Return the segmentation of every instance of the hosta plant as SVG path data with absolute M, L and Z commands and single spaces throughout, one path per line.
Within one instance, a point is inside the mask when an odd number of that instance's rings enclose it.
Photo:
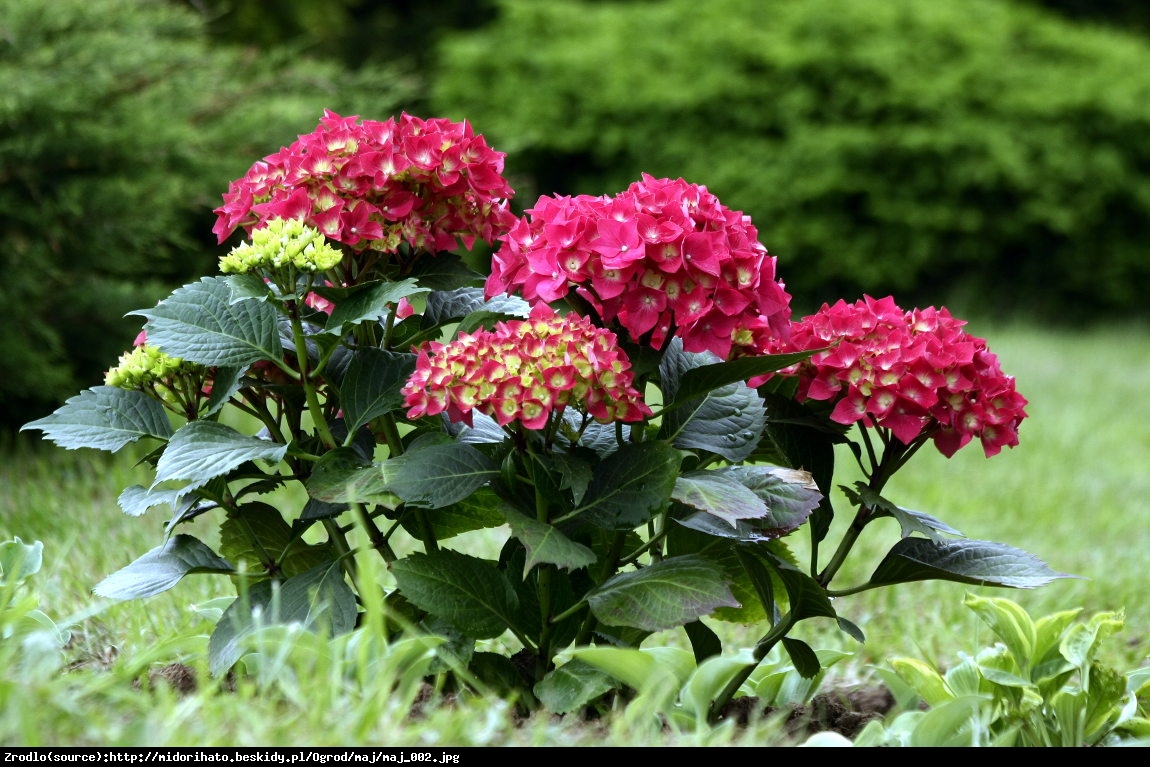
M 151 550 L 96 585 L 96 594 L 123 599 L 153 596 L 195 572 L 233 580 L 240 597 L 222 614 L 210 644 L 211 668 L 222 674 L 238 661 L 244 636 L 270 619 L 339 634 L 356 630 L 378 584 L 364 583 L 364 557 L 383 558 L 386 630 L 439 635 L 442 666 L 505 690 L 528 706 L 550 699 L 592 701 L 606 690 L 558 667 L 569 648 L 660 646 L 673 630 L 685 631 L 697 664 L 723 653 L 715 621 L 744 623 L 760 634 L 712 698 L 711 715 L 740 689 L 780 643 L 800 674 L 814 678 L 822 665 L 815 651 L 790 635 L 798 622 L 823 617 L 860 640 L 861 629 L 838 615 L 832 597 L 927 578 L 1027 589 L 1063 576 L 1029 554 L 1001 543 L 965 539 L 934 516 L 901 508 L 882 494 L 887 481 L 925 444 L 948 455 L 976 440 L 989 456 L 1016 444 L 1026 402 L 986 345 L 943 309 L 902 311 L 891 298 L 841 302 L 795 321 L 777 266 L 748 215 L 729 209 L 702 185 L 646 175 L 615 195 L 545 196 L 516 216 L 503 160 L 468 123 L 403 115 L 380 122 L 327 113 L 315 130 L 257 163 L 222 196 L 215 232 L 222 246 L 220 269 L 133 313 L 144 321 L 135 347 L 95 386 L 23 428 L 38 429 L 62 447 L 116 450 L 144 441 L 154 481 L 125 489 L 118 502 L 127 516 L 165 515 L 164 535 Z M 864 527 L 891 516 L 903 531 L 866 582 L 840 585 L 835 578 Z M 834 453 L 839 443 L 849 444 L 866 477 L 845 493 L 853 515 L 848 533 L 828 557 L 821 546 L 834 516 Z M 190 535 L 185 524 L 208 515 L 218 523 L 218 546 Z M 812 539 L 812 561 L 800 564 L 787 541 L 802 530 Z M 486 252 L 490 270 L 472 270 Z
M 886 722 L 870 722 L 856 740 L 856 745 L 1065 747 L 1150 744 L 1150 721 L 1145 696 L 1150 687 L 1150 670 L 1145 668 L 1122 673 L 1100 661 L 1099 652 L 1104 641 L 1125 626 L 1122 612 L 1100 612 L 1082 621 L 1080 609 L 1062 611 L 1035 620 L 1013 600 L 966 595 L 965 604 L 991 629 L 998 641 L 972 655 L 962 654 L 955 665 L 944 669 L 913 658 L 897 658 L 879 672 L 892 688 L 899 691 L 906 711 Z

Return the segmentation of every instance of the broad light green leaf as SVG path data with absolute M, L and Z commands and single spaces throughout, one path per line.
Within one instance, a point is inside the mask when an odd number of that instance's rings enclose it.
M 139 485 L 133 485 L 125 488 L 118 498 L 118 503 L 122 511 L 129 516 L 141 516 L 151 508 L 160 505 L 169 505 L 174 512 L 182 495 L 186 492 L 185 488 L 163 489 L 149 489 Z
M 660 441 L 625 443 L 608 459 L 597 465 L 585 495 L 582 507 L 572 514 L 579 514 L 591 524 L 608 529 L 630 530 L 644 523 L 655 513 L 662 510 L 670 500 L 678 474 L 680 455 L 674 448 Z
M 147 318 L 148 342 L 170 355 L 208 366 L 246 366 L 261 360 L 281 358 L 283 349 L 277 326 L 277 311 L 270 304 L 252 299 L 231 303 L 231 289 L 225 277 L 203 277 L 200 282 L 190 284 L 178 289 L 152 309 L 140 310 L 129 313 Z
M 90 448 L 114 452 L 145 436 L 165 440 L 172 434 L 172 428 L 166 412 L 159 401 L 139 391 L 131 391 L 109 386 L 98 386 L 80 392 L 51 414 L 22 426 L 20 430 L 37 429 L 43 431 L 46 437 L 65 449 Z
M 574 648 L 569 652 L 573 658 L 590 664 L 603 670 L 627 686 L 639 692 L 654 692 L 662 688 L 669 688 L 677 693 L 696 669 L 694 657 L 689 651 L 676 647 L 656 647 L 644 649 L 617 647 L 596 646 Z
M 0 542 L 0 584 L 16 584 L 39 571 L 42 565 L 43 542 L 35 541 L 30 544 L 25 544 L 19 536 L 12 539 Z
M 167 447 L 157 463 L 155 485 L 167 480 L 178 479 L 196 483 L 202 483 L 225 473 L 247 461 L 261 460 L 277 464 L 287 452 L 287 446 L 245 435 L 221 423 L 208 421 L 194 421 L 184 425 L 173 435 Z
M 617 574 L 588 594 L 588 602 L 595 617 L 609 625 L 620 625 L 652 631 L 674 628 L 709 614 L 719 607 L 739 607 L 723 579 L 721 570 L 708 560 L 694 554 L 666 559 L 639 570 Z
M 734 528 L 737 520 L 763 517 L 769 511 L 766 503 L 745 486 L 717 471 L 698 471 L 686 473 L 676 479 L 672 495 L 675 500 L 700 510 L 705 511 L 725 521 Z
M 402 298 L 429 291 L 412 279 L 407 279 L 397 282 L 374 282 L 348 289 L 316 287 L 315 293 L 336 302 L 326 326 L 326 333 L 342 334 L 345 326 L 366 321 L 377 321 L 391 312 L 391 308 Z
M 1035 660 L 1035 650 L 1037 642 L 1037 632 L 1035 624 L 1025 609 L 1011 600 L 1000 598 L 986 598 L 967 594 L 964 600 L 964 605 L 971 609 L 1003 642 L 1014 658 L 1020 668 L 1029 673 L 1030 666 Z
M 515 591 L 507 577 L 489 561 L 447 549 L 441 549 L 433 555 L 415 553 L 391 563 L 391 571 L 403 596 L 414 605 L 446 621 L 467 636 L 477 639 L 495 638 L 515 624 L 519 605 Z
M 1044 585 L 1056 579 L 1079 577 L 1051 570 L 1045 563 L 1027 552 L 999 543 L 976 540 L 951 541 L 942 543 L 916 537 L 903 539 L 894 545 L 873 573 L 870 580 L 871 585 L 882 585 L 934 579 L 972 584 L 1017 588 L 1033 588 Z
M 228 561 L 218 556 L 205 544 L 193 536 L 181 534 L 170 538 L 162 545 L 151 550 L 127 566 L 108 576 L 95 587 L 94 592 L 99 596 L 121 600 L 142 598 L 160 593 L 174 586 L 185 574 L 198 572 L 231 573 L 235 570 Z
M 382 465 L 387 488 L 413 507 L 440 508 L 464 499 L 480 487 L 498 476 L 498 466 L 480 451 L 469 445 L 454 443 L 432 445 L 388 460 Z
M 266 580 L 253 584 L 230 605 L 221 617 L 209 641 L 209 664 L 211 675 L 218 676 L 226 672 L 243 656 L 245 639 L 263 627 L 298 623 L 308 630 L 329 632 L 333 636 L 344 634 L 354 629 L 357 612 L 355 594 L 345 582 L 341 568 L 335 564 L 327 564 L 283 581 Z
M 373 419 L 397 409 L 403 405 L 401 388 L 415 368 L 415 356 L 411 354 L 401 354 L 373 348 L 365 348 L 355 352 L 348 366 L 339 389 L 340 402 L 349 433 L 355 433 Z
M 573 712 L 596 699 L 616 686 L 612 676 L 599 668 L 582 660 L 575 658 L 560 666 L 549 673 L 533 688 L 533 692 L 547 710 L 555 714 L 564 714 Z
M 589 565 L 595 562 L 597 558 L 591 549 L 568 538 L 552 525 L 527 517 L 505 504 L 501 504 L 500 508 L 512 530 L 513 535 L 526 547 L 527 555 L 523 571 L 524 580 L 532 568 L 541 563 L 553 564 L 564 570 L 575 570 Z

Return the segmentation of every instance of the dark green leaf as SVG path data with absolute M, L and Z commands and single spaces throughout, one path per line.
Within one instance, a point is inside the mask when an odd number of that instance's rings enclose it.
M 506 520 L 499 510 L 500 500 L 489 487 L 481 487 L 466 498 L 435 510 L 433 514 L 426 515 L 436 541 L 443 541 L 464 533 L 476 530 L 498 527 L 506 524 Z M 423 541 L 425 536 L 420 524 L 416 522 L 413 514 L 404 514 L 400 522 L 405 531 L 417 540 Z
M 527 555 L 523 571 L 524 579 L 532 568 L 541 563 L 552 564 L 563 570 L 574 570 L 590 565 L 596 561 L 596 556 L 590 549 L 583 545 L 570 540 L 552 525 L 530 518 L 516 511 L 507 504 L 501 504 L 501 510 L 505 516 L 514 536 L 524 545 Z
M 424 316 L 426 322 L 436 326 L 460 320 L 474 313 L 481 313 L 492 318 L 509 316 L 518 317 L 528 317 L 531 305 L 523 299 L 515 296 L 506 295 L 496 296 L 489 300 L 485 299 L 483 288 L 462 287 L 452 290 L 433 291 L 427 298 L 427 304 Z M 478 325 L 475 321 L 462 328 L 466 332 L 472 332 Z
M 279 462 L 286 453 L 287 446 L 254 437 L 247 436 L 221 423 L 209 421 L 194 421 L 184 425 L 173 435 L 157 465 L 155 484 L 168 480 L 179 479 L 198 484 L 224 474 L 247 461 L 262 460 L 274 464 Z
M 533 692 L 547 710 L 554 714 L 564 714 L 576 711 L 600 697 L 617 686 L 613 677 L 605 671 L 579 659 L 573 659 L 550 672 L 533 688 Z
M 163 440 L 173 433 L 166 411 L 159 401 L 139 391 L 131 391 L 109 386 L 98 386 L 81 392 L 51 414 L 22 426 L 21 430 L 38 429 L 58 445 L 67 449 L 90 448 L 114 452 L 142 437 L 148 436 Z
M 230 563 L 217 555 L 206 545 L 190 535 L 180 534 L 170 538 L 162 545 L 148 552 L 127 566 L 108 576 L 95 587 L 94 592 L 99 596 L 122 600 L 142 598 L 160 593 L 172 587 L 186 574 L 198 572 L 231 573 L 235 570 Z
M 644 523 L 655 513 L 662 510 L 668 503 L 678 475 L 680 453 L 659 440 L 639 443 L 625 443 L 607 460 L 597 465 L 585 496 L 583 506 L 575 512 L 591 524 L 608 529 L 632 529 Z
M 276 309 L 269 304 L 248 298 L 231 304 L 231 290 L 225 278 L 203 277 L 200 282 L 187 285 L 177 290 L 152 309 L 140 310 L 129 313 L 147 318 L 148 343 L 160 348 L 169 355 L 208 366 L 246 366 L 258 361 L 280 359 L 283 350 L 278 331 Z
M 782 642 L 783 646 L 791 659 L 795 669 L 802 678 L 809 679 L 815 677 L 822 668 L 817 655 L 811 647 L 800 640 L 790 637 L 783 637 Z
M 399 504 L 399 499 L 386 488 L 379 466 L 367 464 L 353 447 L 344 447 L 326 452 L 314 466 L 306 484 L 309 497 L 327 503 L 379 503 L 393 507 Z
M 277 508 L 262 502 L 250 502 L 234 510 L 220 527 L 220 552 L 238 567 L 245 564 L 247 573 L 263 574 L 268 573 L 280 577 L 289 577 L 301 574 L 336 558 L 334 550 L 330 542 L 309 544 L 302 537 L 302 530 L 289 525 Z
M 357 611 L 355 595 L 344 579 L 342 570 L 337 564 L 329 563 L 283 581 L 264 580 L 241 590 L 241 594 L 223 614 L 209 641 L 209 669 L 214 676 L 222 675 L 244 655 L 244 641 L 261 628 L 275 625 L 298 624 L 311 631 L 323 631 L 335 636 L 350 632 L 355 626 Z
M 427 288 L 420 287 L 415 280 L 406 279 L 398 282 L 374 282 L 356 286 L 352 288 L 334 288 L 316 287 L 315 292 L 323 297 L 334 301 L 334 307 L 326 326 L 326 332 L 342 335 L 346 326 L 368 321 L 376 322 L 390 313 L 392 306 L 398 303 L 400 299 L 420 293 L 427 292 Z
M 348 366 L 339 389 L 341 405 L 348 430 L 354 433 L 375 418 L 403 406 L 402 386 L 415 368 L 415 356 L 411 354 L 401 354 L 373 348 L 365 348 L 355 352 Z
M 703 557 L 688 555 L 669 558 L 639 570 L 624 572 L 616 575 L 588 594 L 588 602 L 595 617 L 607 625 L 626 626 L 651 631 L 658 631 L 678 627 L 709 614 L 719 607 L 738 607 L 737 603 L 723 579 L 721 569 Z
M 676 403 L 687 402 L 694 398 L 736 382 L 745 382 L 754 377 L 779 370 L 808 358 L 818 350 L 804 352 L 741 358 L 731 361 L 714 363 L 692 368 L 684 372 L 673 395 Z
M 864 505 L 884 515 L 891 516 L 899 522 L 902 538 L 907 538 L 916 533 L 920 533 L 937 542 L 946 541 L 940 533 L 955 536 L 962 536 L 961 532 L 947 525 L 932 515 L 902 508 L 891 502 L 872 490 L 864 481 L 855 482 L 855 491 L 842 486 L 845 495 L 855 506 Z
M 435 555 L 416 553 L 392 563 L 391 570 L 401 591 L 408 601 L 425 611 L 443 619 L 465 634 L 477 639 L 494 638 L 516 624 L 518 601 L 513 588 L 506 576 L 489 561 L 441 548 Z
M 985 585 L 1012 588 L 1033 588 L 1044 585 L 1056 579 L 1078 577 L 1051 570 L 1046 564 L 1031 554 L 1004 544 L 987 541 L 973 540 L 938 542 L 923 538 L 905 538 L 895 544 L 871 576 L 870 585 L 883 585 L 926 580 L 944 580 L 977 585 Z
M 392 458 L 381 465 L 387 487 L 411 506 L 440 508 L 462 500 L 480 487 L 498 476 L 498 466 L 477 449 L 465 444 L 450 443 L 435 445 Z

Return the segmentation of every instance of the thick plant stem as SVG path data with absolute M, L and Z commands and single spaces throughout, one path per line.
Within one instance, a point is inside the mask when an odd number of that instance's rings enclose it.
M 301 323 L 297 314 L 293 311 L 290 318 L 292 329 L 293 339 L 296 349 L 297 363 L 300 369 L 301 378 L 309 412 L 322 442 L 326 448 L 331 449 L 337 447 L 338 443 L 333 437 L 323 413 L 316 389 L 311 379 L 305 335 Z

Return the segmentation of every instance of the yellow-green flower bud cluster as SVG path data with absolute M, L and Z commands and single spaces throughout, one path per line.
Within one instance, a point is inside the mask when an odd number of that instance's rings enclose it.
M 156 347 L 145 345 L 137 346 L 121 355 L 117 366 L 107 371 L 104 384 L 130 390 L 139 390 L 148 388 L 156 384 L 167 385 L 179 374 L 190 371 L 195 365 L 179 358 L 170 356 Z
M 301 219 L 284 219 L 276 218 L 270 220 L 265 227 L 252 231 L 250 243 L 241 244 L 220 259 L 220 270 L 225 273 L 248 273 L 260 270 L 275 269 L 291 266 L 297 271 L 310 272 L 324 272 L 338 264 L 342 257 L 341 252 L 332 247 L 318 229 L 305 225 Z

